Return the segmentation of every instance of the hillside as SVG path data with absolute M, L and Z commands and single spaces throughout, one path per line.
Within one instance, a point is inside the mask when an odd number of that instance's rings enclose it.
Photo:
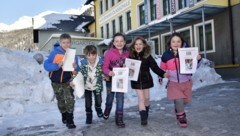
M 26 50 L 31 49 L 35 49 L 37 48 L 35 43 L 33 43 L 33 28 L 25 28 L 27 29 L 13 30 L 15 31 L 4 32 L 0 32 L 0 47 L 3 47 L 11 49 Z

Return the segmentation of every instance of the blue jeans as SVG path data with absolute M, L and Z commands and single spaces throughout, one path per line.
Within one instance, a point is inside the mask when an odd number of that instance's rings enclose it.
M 115 93 L 116 95 L 116 113 L 123 113 L 124 99 L 124 93 L 116 92 L 112 92 L 111 89 L 111 81 L 107 81 L 106 83 L 107 93 L 106 104 L 105 102 L 106 108 L 112 108 L 112 106 Z

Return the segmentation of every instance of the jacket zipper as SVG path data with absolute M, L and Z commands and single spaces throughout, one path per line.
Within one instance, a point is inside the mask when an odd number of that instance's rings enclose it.
M 140 79 L 140 87 L 142 90 L 142 86 L 141 73 L 141 69 L 140 71 L 140 75 L 139 73 Z M 141 56 L 138 56 L 138 60 L 141 60 L 140 57 Z
M 175 64 L 175 65 L 177 73 L 177 78 L 179 84 L 179 76 L 177 64 L 177 60 L 175 55 L 174 54 Z

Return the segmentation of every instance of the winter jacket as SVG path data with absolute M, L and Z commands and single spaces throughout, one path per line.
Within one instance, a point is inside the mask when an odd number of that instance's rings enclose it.
M 101 58 L 97 58 L 99 59 L 96 67 L 96 75 L 97 79 L 96 88 L 96 93 L 98 94 L 102 92 L 103 90 L 103 82 L 102 84 L 103 76 L 102 69 L 103 59 Z M 87 77 L 88 75 L 88 61 L 87 59 L 83 59 L 82 61 L 81 59 L 80 71 L 82 74 L 84 78 L 84 83 L 86 84 Z
M 47 60 L 45 60 L 44 65 L 45 70 L 49 71 L 49 76 L 52 82 L 57 83 L 62 83 L 69 82 L 69 81 L 72 77 L 72 75 L 76 73 L 76 71 L 72 72 L 63 71 L 62 69 L 58 64 L 62 62 L 65 54 L 65 50 L 60 46 L 58 46 L 51 52 Z M 76 69 L 79 69 L 78 63 L 78 59 L 75 55 L 75 62 L 73 63 L 76 63 L 78 68 Z
M 119 53 L 118 49 L 117 49 L 114 47 L 112 47 L 112 48 L 108 50 L 105 56 L 102 69 L 103 69 L 103 73 L 108 76 L 109 76 L 109 72 L 112 71 L 113 68 L 116 67 L 123 67 L 124 62 L 125 64 L 125 59 L 128 58 L 129 54 L 128 50 L 124 48 L 122 54 Z
M 150 54 L 145 57 L 143 57 L 143 53 L 142 52 L 140 53 L 135 55 L 136 57 L 130 59 L 140 60 L 141 62 L 141 64 L 138 79 L 137 81 L 131 81 L 131 87 L 134 89 L 146 89 L 150 88 L 154 86 L 153 81 L 153 79 L 150 73 L 150 67 L 152 71 L 158 75 L 158 76 L 163 77 L 163 76 L 165 72 L 161 69 L 159 67 L 154 59 Z
M 180 74 L 180 66 L 179 57 L 177 53 L 176 57 L 171 49 L 170 49 L 163 53 L 161 60 L 162 58 L 161 64 L 160 62 L 160 67 L 167 72 L 168 76 L 168 79 L 171 81 L 180 83 L 188 81 L 191 79 L 191 74 Z

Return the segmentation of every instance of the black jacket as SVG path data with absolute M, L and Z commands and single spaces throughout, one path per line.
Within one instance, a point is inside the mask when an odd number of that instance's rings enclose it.
M 135 58 L 131 58 L 131 59 L 140 60 L 141 62 L 141 64 L 138 79 L 137 81 L 131 81 L 131 87 L 134 89 L 146 89 L 150 88 L 154 86 L 153 81 L 153 79 L 150 73 L 150 67 L 152 71 L 158 75 L 158 76 L 163 77 L 163 76 L 165 72 L 161 69 L 159 67 L 153 57 L 150 54 L 149 56 L 145 58 L 143 57 L 143 53 L 139 53 Z

